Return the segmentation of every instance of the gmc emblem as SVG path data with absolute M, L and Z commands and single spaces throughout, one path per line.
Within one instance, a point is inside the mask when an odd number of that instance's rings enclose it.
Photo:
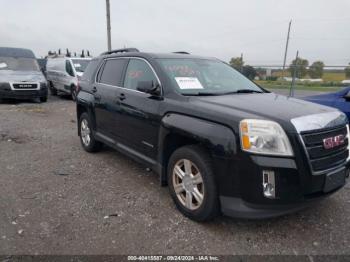
M 345 140 L 344 142 L 345 138 L 344 135 L 338 135 L 336 136 L 323 139 L 323 145 L 325 149 L 331 149 L 340 145 L 344 144 Z

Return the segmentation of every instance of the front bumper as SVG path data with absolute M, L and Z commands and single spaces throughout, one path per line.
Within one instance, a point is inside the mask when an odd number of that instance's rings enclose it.
M 42 88 L 39 90 L 0 90 L 0 98 L 3 99 L 33 99 L 37 98 L 46 97 L 48 96 L 48 92 L 47 88 Z
M 346 183 L 341 181 L 329 190 L 327 187 L 327 176 L 333 172 L 348 171 L 348 162 L 340 167 L 336 170 L 322 175 L 311 175 L 306 165 L 298 165 L 295 159 L 260 156 L 252 156 L 247 156 L 246 162 L 243 160 L 237 169 L 238 178 L 233 184 L 239 184 L 235 192 L 226 190 L 221 191 L 220 200 L 221 210 L 224 215 L 238 218 L 257 219 L 261 219 L 279 216 L 301 210 L 310 206 L 331 195 L 343 187 Z M 270 170 L 274 172 L 275 176 L 276 196 L 273 198 L 264 197 L 263 184 L 263 174 L 265 170 Z M 224 188 L 222 184 L 220 188 Z
M 227 197 L 221 196 L 220 198 L 221 210 L 224 215 L 237 218 L 252 219 L 263 219 L 275 217 L 280 216 L 298 211 L 306 208 L 319 201 L 324 198 L 308 200 L 302 203 L 295 204 L 275 205 L 255 205 L 244 202 L 242 199 L 233 197 Z

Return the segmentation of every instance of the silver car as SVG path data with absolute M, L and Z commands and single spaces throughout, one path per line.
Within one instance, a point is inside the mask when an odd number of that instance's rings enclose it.
M 31 50 L 20 48 L 0 47 L 0 99 L 40 99 L 41 102 L 46 102 L 48 93 L 46 80 L 43 74 L 40 70 L 40 68 L 34 54 Z

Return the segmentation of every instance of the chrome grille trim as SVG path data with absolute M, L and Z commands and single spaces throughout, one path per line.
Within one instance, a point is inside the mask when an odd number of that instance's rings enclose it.
M 294 126 L 298 134 L 298 137 L 307 158 L 307 164 L 309 168 L 312 175 L 320 175 L 331 172 L 338 169 L 343 166 L 346 162 L 350 160 L 350 155 L 348 152 L 348 157 L 344 161 L 337 165 L 332 167 L 321 170 L 314 170 L 308 150 L 310 146 L 308 148 L 305 142 L 303 136 L 308 135 L 314 135 L 331 132 L 338 131 L 336 130 L 343 131 L 345 127 L 347 132 L 346 138 L 348 145 L 347 149 L 349 153 L 350 145 L 350 141 L 348 121 L 346 115 L 339 111 L 334 111 L 325 113 L 315 114 L 304 116 L 292 119 L 291 122 Z M 331 153 L 328 157 L 335 157 Z M 318 159 L 314 157 L 313 160 Z
M 348 125 L 340 127 L 335 127 L 332 129 L 328 129 L 325 131 L 329 132 L 333 132 L 339 130 L 339 132 L 344 131 L 345 128 L 347 133 L 346 138 L 346 142 L 347 144 L 345 148 L 340 146 L 340 148 L 339 146 L 340 151 L 334 151 L 333 153 L 326 156 L 322 156 L 315 158 L 311 159 L 308 149 L 311 147 L 306 146 L 305 141 L 303 136 L 305 136 L 305 133 L 299 134 L 299 138 L 303 147 L 305 153 L 307 157 L 308 163 L 308 165 L 313 175 L 320 175 L 331 172 L 340 168 L 349 160 L 349 133 L 347 132 L 348 128 Z M 338 164 L 325 169 L 317 170 L 316 171 L 311 162 L 328 158 L 332 158 L 343 153 L 345 153 L 345 151 L 348 151 L 348 156 L 342 160 L 343 159 L 339 159 Z M 306 134 L 310 135 L 314 134 L 315 135 L 319 135 L 320 133 L 324 133 L 324 131 L 322 130 L 316 130 L 313 132 L 309 132 Z M 321 139 L 320 142 L 322 141 Z

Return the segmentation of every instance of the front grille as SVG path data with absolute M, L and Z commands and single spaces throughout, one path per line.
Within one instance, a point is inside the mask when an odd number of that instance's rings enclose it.
M 36 83 L 14 83 L 13 86 L 14 89 L 19 90 L 33 89 L 37 89 L 38 88 L 38 84 Z
M 336 128 L 307 132 L 303 132 L 301 135 L 306 148 L 312 170 L 315 172 L 320 172 L 337 167 L 344 163 L 348 157 L 349 154 L 348 149 L 348 145 L 347 130 L 346 126 Z M 331 138 L 339 135 L 343 135 L 345 139 L 343 144 L 334 147 L 327 150 L 324 145 L 324 139 Z

